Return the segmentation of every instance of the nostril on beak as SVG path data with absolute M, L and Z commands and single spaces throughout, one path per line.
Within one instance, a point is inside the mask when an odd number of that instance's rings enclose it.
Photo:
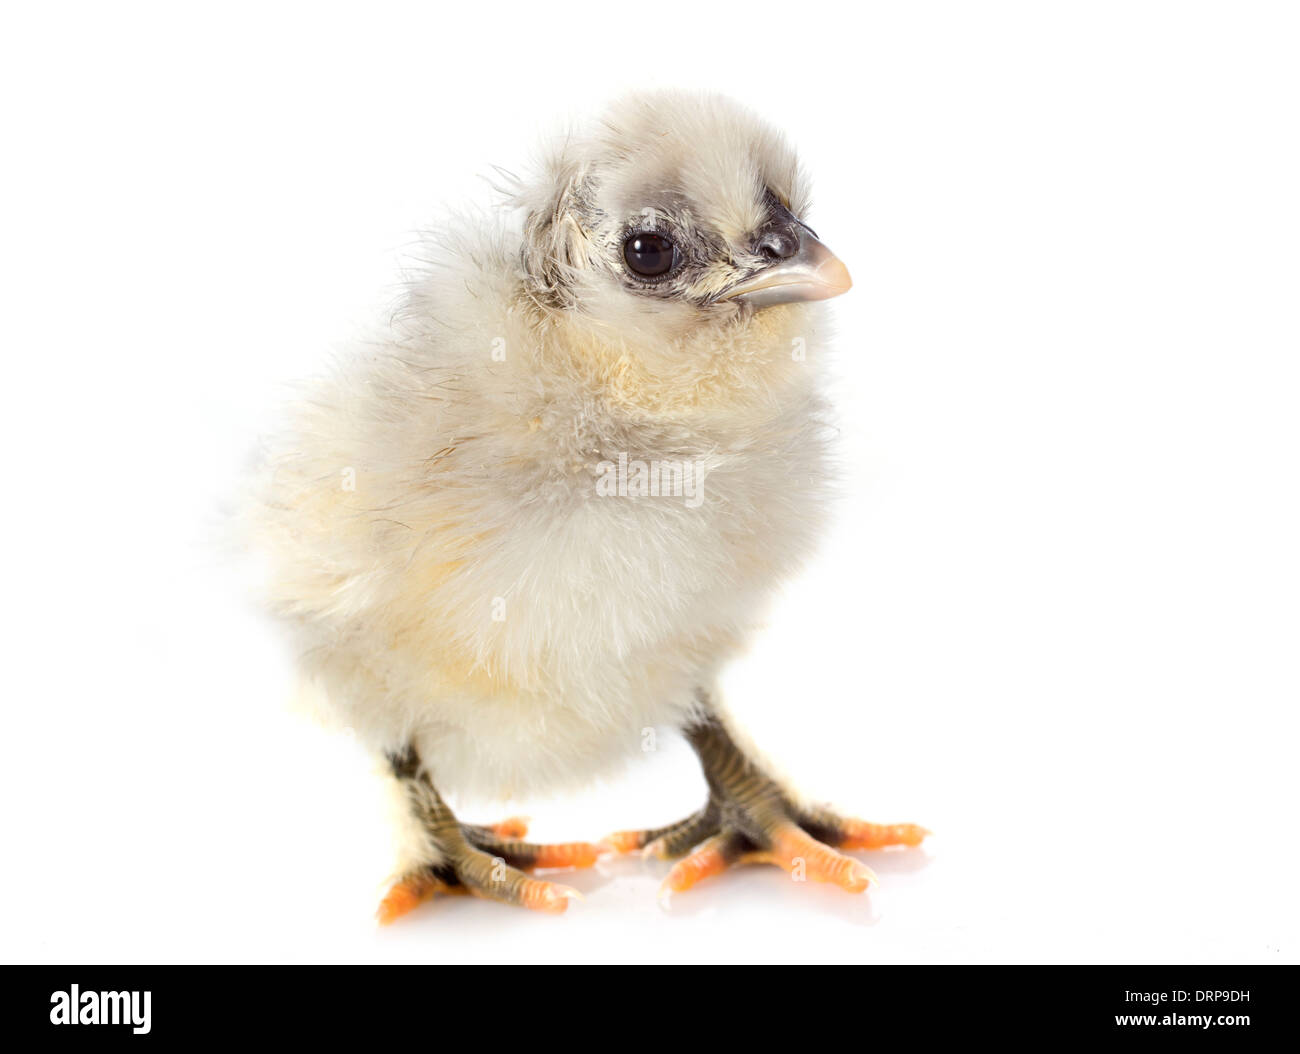
M 758 241 L 755 247 L 756 252 L 771 261 L 791 258 L 799 251 L 799 238 L 792 229 L 767 231 Z

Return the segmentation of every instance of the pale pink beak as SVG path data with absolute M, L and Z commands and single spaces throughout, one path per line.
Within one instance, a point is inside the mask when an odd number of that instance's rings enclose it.
M 760 307 L 786 303 L 830 299 L 851 289 L 852 280 L 846 267 L 831 251 L 805 229 L 800 231 L 800 245 L 795 255 L 778 261 L 732 287 L 717 299 L 738 300 Z

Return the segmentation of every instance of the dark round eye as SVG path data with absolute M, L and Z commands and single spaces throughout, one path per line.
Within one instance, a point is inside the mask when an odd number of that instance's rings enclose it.
M 672 269 L 675 259 L 675 251 L 673 243 L 667 238 L 659 234 L 650 232 L 639 232 L 628 238 L 624 246 L 624 254 L 627 265 L 635 274 L 645 277 L 655 277 L 663 275 Z

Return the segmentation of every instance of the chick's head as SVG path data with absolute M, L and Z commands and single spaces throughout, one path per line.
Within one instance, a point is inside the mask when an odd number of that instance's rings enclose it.
M 792 149 L 780 134 L 750 112 L 723 97 L 664 92 L 627 98 L 613 106 L 590 134 L 568 137 L 550 159 L 541 178 L 519 196 L 526 213 L 523 261 L 536 298 L 554 312 L 577 316 L 626 339 L 667 344 L 710 328 L 743 325 L 767 308 L 829 298 L 850 288 L 848 271 L 804 221 L 809 205 L 808 182 Z

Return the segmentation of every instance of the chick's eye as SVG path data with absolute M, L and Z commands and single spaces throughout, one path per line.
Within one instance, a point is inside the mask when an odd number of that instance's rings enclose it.
M 624 246 L 624 256 L 629 269 L 638 275 L 645 277 L 655 277 L 663 275 L 673 268 L 675 256 L 674 246 L 671 240 L 657 233 L 639 232 L 628 238 Z

